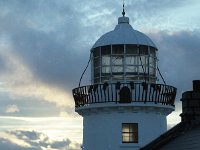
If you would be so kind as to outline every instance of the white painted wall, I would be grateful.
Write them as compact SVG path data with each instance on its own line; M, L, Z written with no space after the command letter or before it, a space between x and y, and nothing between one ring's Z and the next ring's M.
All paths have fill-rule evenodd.
M106 109L104 108L100 108L82 109L81 111L77 110L78 113L83 116L83 144L84 150L136 150L148 143L160 135L167 130L166 112L160 113L161 110L157 108L147 109L140 107L137 112L135 109L127 109L123 105L122 107L112 108L110 107ZM122 123L138 123L138 127L139 143L135 144L122 144Z

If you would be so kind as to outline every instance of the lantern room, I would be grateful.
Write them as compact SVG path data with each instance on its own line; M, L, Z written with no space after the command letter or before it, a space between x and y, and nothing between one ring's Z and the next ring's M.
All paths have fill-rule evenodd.
M144 34L140 32L133 29L129 22L129 17L122 17L118 18L118 24L114 30L107 33L100 37L94 45L91 50L92 55L92 84L96 84L108 82L108 83L123 82L131 82L129 81L139 82L156 83L157 78L156 76L157 58L156 56L157 48L150 38Z

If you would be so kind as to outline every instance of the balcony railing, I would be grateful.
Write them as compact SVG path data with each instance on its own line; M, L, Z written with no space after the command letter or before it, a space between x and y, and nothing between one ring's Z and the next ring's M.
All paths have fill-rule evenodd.
M75 107L87 106L88 105L96 103L123 103L140 102L147 103L151 102L156 104L159 103L165 105L175 106L174 105L176 93L176 88L172 86L160 84L135 83L132 82L128 83L123 83L117 82L119 83L109 83L99 84L84 86L76 88L72 91L75 102Z

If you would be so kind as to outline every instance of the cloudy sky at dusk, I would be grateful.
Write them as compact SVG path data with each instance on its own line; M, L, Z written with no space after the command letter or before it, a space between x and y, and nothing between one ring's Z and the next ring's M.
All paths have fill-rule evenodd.
M70 0L0 0L0 147L5 150L9 150L13 148L16 150L78 150L82 141L82 118L77 115L74 111L74 104L71 93L72 89L78 86L78 82L81 74L88 60L90 49L96 40L103 34L113 29L117 23L117 18L121 16L122 0ZM163 75L167 83L178 88L178 92L176 100L176 111L168 117L170 127L180 121L179 115L181 112L180 98L183 91L192 90L192 80L200 78L200 0L126 0L126 14L130 19L130 23L134 29L138 30L146 34L152 39L159 49L158 53L158 64ZM82 84L90 84L90 73L89 69L84 77Z

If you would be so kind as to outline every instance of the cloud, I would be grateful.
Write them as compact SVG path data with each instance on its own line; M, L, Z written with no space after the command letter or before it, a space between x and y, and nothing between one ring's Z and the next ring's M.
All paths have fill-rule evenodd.
M19 112L20 111L18 107L16 106L18 105L9 105L8 107L7 105L6 112L7 113L12 113Z
M182 31L174 32L164 31L160 31L156 33L151 33L150 35L155 42L159 49L158 52L159 65L167 82L177 87L178 88L178 92L181 93L182 91L191 90L192 80L199 79L200 69L199 71L200 58L199 60L200 54L199 42L200 40L200 30L195 30L193 31ZM180 94L179 97L180 99Z
M2 95L10 95L4 99L5 106L13 104L13 99L19 100L14 103L20 108L20 113L28 114L24 110L30 109L29 114L40 116L40 110L46 111L48 109L49 115L56 111L56 115L65 116L74 112L74 104L71 92L73 88L77 87L80 76L88 60L90 49L96 40L104 33L114 29L117 22L117 17L121 16L121 8L122 6L120 1L109 1L111 2L97 0L91 1L80 1L76 0L72 1L60 0L61 1L49 0L45 0L38 2L34 0L25 1L9 0L1 0L0 4L0 78ZM159 66L168 84L172 84L178 88L178 99L180 98L181 92L190 89L192 80L198 78L199 71L198 66L199 62L198 55L199 30L195 30L199 25L199 15L197 7L199 2L195 0L189 2L185 0L181 1L176 0L172 2L169 0L164 1L158 0L153 1L147 0L126 1L126 13L130 18L131 21L136 20L132 24L135 29L148 29L150 35L159 48ZM90 67L83 78L82 85L90 84ZM22 106L21 99L28 104ZM48 105L55 104L54 110ZM35 103L32 101L41 101ZM6 102L10 100L10 103Z
M1 123L0 126L0 131L6 130L10 131L11 130L24 131L24 130L29 131L36 130L34 131L39 131L47 135L50 139L57 140L61 140L66 138L66 137L73 141L74 142L78 142L82 141L82 118L78 117L72 117L68 115L68 117L64 116L66 117L12 117L0 116Z
M1 132L0 137L0 147L4 149L5 150L9 150L13 149L18 150L18 149L25 150L80 150L80 144L71 142L69 139L57 140L53 140L51 139L46 135L40 132L34 131L16 130L11 130L13 131Z
M5 145L10 143L14 144L19 147L19 146L25 148L30 148L31 146L31 145L23 140L20 139L15 136L17 135L7 133L5 132L1 132L0 135L0 144L4 146L7 146ZM10 146L8 144L8 150ZM1 146L0 146L1 148L3 147ZM5 148L4 148L5 150L7 149Z
M5 83L6 88L10 90L10 93L14 96L34 97L40 99L57 104L59 106L60 106L64 107L73 105L73 104L69 95L64 89L51 85L49 85L40 80L37 79L32 72L32 70L24 63L22 58L13 50L13 48L8 47L0 51L0 53L4 58L6 62L7 67L4 73L5 74L0 74L0 79L2 79Z
M1 24L0 30L2 33L0 36L0 64L2 64L0 70L0 81L4 81L4 89L13 97L19 97L28 99L33 98L40 100L44 100L51 103L55 103L57 106L71 109L74 105L71 93L72 88L76 87L82 71L85 65L83 62L86 62L89 55L89 46L87 51L81 51L88 46L84 41L85 37L80 35L81 25L81 20L78 19L79 15L72 18L70 15L63 15L66 14L73 14L75 10L70 7L70 5L61 5L49 0L48 7L42 2L39 4L34 1L30 1L23 3L16 1L12 2L3 1L4 8L2 12L5 12L0 16ZM18 16L15 18L14 11L18 11ZM52 7L55 9L48 10ZM54 15L51 17L47 15ZM23 9L17 9L19 8L25 8Z

